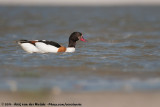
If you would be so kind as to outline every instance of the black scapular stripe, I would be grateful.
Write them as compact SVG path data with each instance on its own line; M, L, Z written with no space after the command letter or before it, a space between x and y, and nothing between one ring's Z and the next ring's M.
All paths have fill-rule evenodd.
M58 48L62 46L57 43L52 41L48 41L40 40L37 42L42 42L48 45L50 45L54 46Z
M52 41L40 40L36 41L38 42L42 42L48 45L50 45L54 46L58 48L62 46L57 43ZM20 43L30 43L34 45L36 44L31 42L32 41L24 40L19 40Z

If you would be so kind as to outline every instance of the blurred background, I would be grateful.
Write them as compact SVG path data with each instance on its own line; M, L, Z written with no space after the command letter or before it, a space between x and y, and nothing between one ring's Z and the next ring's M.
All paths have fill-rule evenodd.
M160 39L160 0L111 0L101 0L97 1L85 0L78 1L72 0L62 0L58 1L54 0L0 0L0 92L3 97L0 97L1 105L6 102L11 103L16 102L35 102L76 103L81 103L83 107L98 107L96 106L106 107L106 105L114 107L143 107L160 106L159 97L160 99ZM23 51L20 46L17 45L16 41L20 39L36 40L37 39L43 40L44 39L54 41L66 46L68 45L68 38L73 31L83 32L84 38L88 40L86 43L78 42L76 46L76 53L40 54L37 53L29 54ZM98 98L100 101L96 102Z

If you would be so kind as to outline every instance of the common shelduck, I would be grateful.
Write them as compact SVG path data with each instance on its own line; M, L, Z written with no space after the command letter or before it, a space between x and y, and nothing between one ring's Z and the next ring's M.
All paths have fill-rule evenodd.
M69 39L69 43L67 48L63 46L58 44L58 43L52 41L42 40L19 40L18 43L26 52L31 53L50 53L65 52L75 52L76 41L80 40L84 42L86 42L86 41L83 37L82 33L78 32L74 32L70 35Z

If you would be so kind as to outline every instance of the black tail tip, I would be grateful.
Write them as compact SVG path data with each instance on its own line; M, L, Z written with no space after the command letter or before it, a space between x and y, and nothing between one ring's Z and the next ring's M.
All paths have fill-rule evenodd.
M20 40L16 41L18 44L25 43L29 41L27 40Z

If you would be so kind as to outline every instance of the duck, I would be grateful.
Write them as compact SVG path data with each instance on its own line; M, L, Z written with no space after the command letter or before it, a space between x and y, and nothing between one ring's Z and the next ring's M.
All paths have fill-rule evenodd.
M58 42L43 40L19 40L17 41L18 43L22 48L22 49L28 53L51 53L66 52L75 52L76 41L77 42L79 40L85 42L86 42L86 38L85 40L81 32L74 32L70 34L69 40L68 47L65 47L57 43Z

